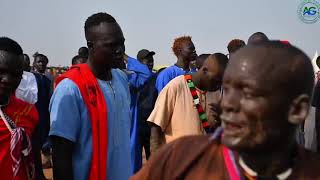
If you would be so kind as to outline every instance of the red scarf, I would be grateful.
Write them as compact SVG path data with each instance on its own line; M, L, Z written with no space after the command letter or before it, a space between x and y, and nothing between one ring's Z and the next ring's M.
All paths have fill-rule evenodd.
M108 143L106 134L108 134L107 127L107 108L104 96L101 90L97 80L89 68L87 64L79 64L71 67L70 70L60 76L56 80L57 85L65 78L72 80L78 87L86 105L88 109L90 117L92 129L92 136L93 146L92 159L89 178L91 180L96 180L107 179L106 165L107 153L107 147Z
M35 179L34 163L30 138L32 133L38 122L38 113L34 105L29 104L11 95L10 100L8 105L1 108L5 119L9 126L12 131L10 132L5 122L1 117L0 122L0 143L3 147L0 151L0 168L2 173L1 178L2 179L18 180Z

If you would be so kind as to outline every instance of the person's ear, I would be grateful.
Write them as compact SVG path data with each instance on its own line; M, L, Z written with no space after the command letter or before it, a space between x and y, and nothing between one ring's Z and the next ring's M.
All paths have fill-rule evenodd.
M290 106L288 114L288 121L293 124L298 125L304 122L308 115L310 106L310 99L309 95L305 94L302 94L293 100Z

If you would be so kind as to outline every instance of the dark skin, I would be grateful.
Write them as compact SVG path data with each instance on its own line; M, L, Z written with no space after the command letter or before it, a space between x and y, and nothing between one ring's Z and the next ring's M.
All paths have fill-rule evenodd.
M23 55L24 65L23 70L29 72L31 71L30 62L30 58L25 54Z
M9 99L12 94L13 94L20 83L21 79L22 79L23 69L23 64L22 55L20 56L9 53L5 51L0 50L0 105L5 105L9 103Z
M123 33L120 27L117 23L109 23L103 22L98 25L93 27L87 32L86 37L88 43L89 51L89 57L87 63L89 67L97 79L106 80L112 80L111 69L116 62L123 61L124 51L125 50ZM52 136L53 150L53 173L54 179L69 180L73 180L72 158L74 143L64 138L56 136Z
M193 74L192 75L192 79L196 87L204 91L210 91L214 92L219 90L221 86L223 73L224 73L224 68L219 65L215 59L215 58L212 54L204 63L204 64L200 70ZM151 130L150 144L151 146L151 152L154 152L165 143L164 133L160 127L152 123ZM216 115L218 117L212 117L213 121L218 119L219 113L218 108L212 106L210 114L212 115ZM218 101L216 103L217 107L220 102L220 98L215 99ZM211 125L214 126L215 122L210 122ZM213 106L215 105L210 105Z
M152 71L154 64L154 59L152 55L149 55L139 61L142 62L140 63L147 65L149 70Z
M255 33L251 35L248 40L248 44L252 45L261 43L265 42L269 40L267 36L263 33Z
M191 61L189 65L190 69L196 69L197 68L196 64L196 60L192 61Z
M52 151L53 171L53 178L55 179L68 180L72 180L73 178L72 159L72 155L74 146L73 142L61 137L57 136L51 136L52 144Z
M224 93L221 104L222 112L221 117L224 134L222 139L222 143L232 149L237 151L246 164L260 175L267 177L281 173L291 167L292 153L296 146L295 139L295 130L296 126L303 122L307 116L308 112L310 96L307 94L290 94L283 82L290 81L293 73L288 72L290 66L293 66L294 62L290 63L290 59L283 60L285 55L279 56L280 51L274 54L270 53L267 48L245 48L245 50L241 50L232 56L225 73L223 83ZM275 66L278 62L283 64Z
M79 47L78 54L79 55L86 57L87 57L89 52L88 53L88 48L84 47L81 47L80 49Z
M89 51L89 58L87 63L94 74L98 78L104 80L111 80L112 76L111 75L111 69L114 65L123 60L125 48L124 42L125 40L122 31L120 27L117 23L101 23L100 25L95 27L96 28L91 28L91 32L86 35L88 43Z
M197 56L195 64L196 64L196 68L199 69L202 67L204 62L209 55L210 57L210 54L202 54L198 56Z
M46 57L40 56L36 56L34 62L34 67L36 70L38 72L42 74L44 74L46 70L48 62L48 59Z
M177 56L178 59L176 65L181 68L185 70L189 70L190 69L189 65L191 61L195 60L197 56L196 52L195 47L192 41L185 43L179 50L179 54Z

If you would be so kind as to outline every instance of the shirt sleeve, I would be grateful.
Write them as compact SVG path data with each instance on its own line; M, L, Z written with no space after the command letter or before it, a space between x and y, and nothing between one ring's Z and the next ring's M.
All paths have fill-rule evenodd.
M81 118L80 114L81 110L80 108L81 97L80 92L78 88L74 82L68 79L63 79L57 87L54 92L52 96L49 108L51 124L49 136L53 136L52 135L61 137L69 140L73 142L76 142L80 130L81 124Z
M34 75L31 73L27 72L23 72L23 77L17 89L16 90L16 97L27 102L31 104L35 104L37 102L38 98L38 91L37 82Z
M171 120L171 119L175 105L176 99L176 94L177 92L176 87L174 81L171 81L160 93L156 101L155 106L147 121L151 122L161 127L164 132Z
M133 58L129 57L128 59L128 63L127 68L129 71L133 71L134 73L129 74L128 77L130 85L136 88L138 88L144 85L145 82L151 77L152 73L148 68L147 66L141 63L137 60Z
M166 85L167 85L170 80L166 72L166 70L162 71L158 76L156 81L156 85L155 85L158 92L158 95L162 90Z
M29 76L29 80L31 87L29 88L31 88L33 103L30 104L35 104L38 100L37 94L38 96L38 91L37 82L35 77L31 72Z

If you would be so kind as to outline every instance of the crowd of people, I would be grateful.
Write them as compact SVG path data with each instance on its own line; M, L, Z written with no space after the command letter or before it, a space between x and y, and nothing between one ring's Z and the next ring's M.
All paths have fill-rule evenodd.
M315 76L311 60L303 51L286 41L271 40L263 32L256 32L249 37L247 43L240 39L234 39L226 46L229 54L213 52L197 55L196 48L191 36L182 36L174 39L172 49L177 61L171 66L154 71L154 51L141 49L134 58L125 53L125 39L120 26L112 16L106 13L96 13L87 18L84 25L84 32L87 45L80 48L71 61L71 66L57 74L48 73L48 57L37 52L32 56L34 65L30 66L30 58L16 41L6 37L0 37L0 171L4 180L46 180L42 168L52 168L54 180L100 180L105 179L116 180L205 179L238 180L242 179L251 180L320 179L320 91L320 82ZM315 121L316 142L316 149L311 149L305 145L305 121ZM312 105L316 110L315 117L308 118L309 109ZM320 64L320 56L316 62Z

